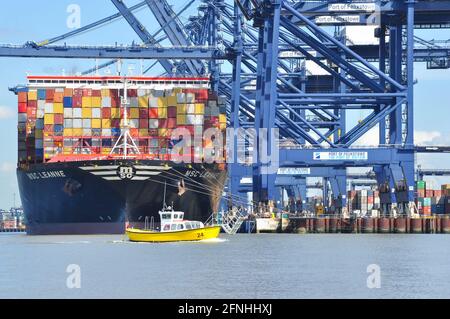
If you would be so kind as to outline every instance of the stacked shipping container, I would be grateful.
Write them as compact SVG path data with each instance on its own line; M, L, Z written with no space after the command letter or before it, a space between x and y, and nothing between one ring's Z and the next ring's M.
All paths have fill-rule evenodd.
M121 99L124 90L107 88L93 89L84 87L78 88L61 87L59 88L31 88L18 93L19 122L18 126L19 142L19 162L45 162L60 154L99 154L108 155L121 133L122 116ZM226 127L225 102L206 89L173 88L168 90L144 89L128 89L128 103L127 108L131 135L135 140L142 154L164 155L169 153L170 139L173 129L185 128L192 134L202 135L207 128L217 128L223 131ZM193 148L191 154L200 151Z
M440 189L433 189L432 185L428 184L424 181L417 181L417 206L420 214L426 215L439 214L450 214L450 184L442 185Z
M368 190L360 190L358 191L349 191L347 196L348 200L348 211L353 212L359 211L361 214L363 216L372 214L372 210L380 210L380 199L378 191Z

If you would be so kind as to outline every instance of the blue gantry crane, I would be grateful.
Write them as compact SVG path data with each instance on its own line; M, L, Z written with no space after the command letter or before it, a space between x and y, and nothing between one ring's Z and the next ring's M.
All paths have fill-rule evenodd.
M251 163L229 162L229 182L227 187L231 201L244 192L253 191L253 202L282 201L282 190L295 197L306 199L307 177L324 178L324 189L329 182L336 210L346 207L347 180L354 179L346 170L351 167L371 167L370 179L375 178L381 193L382 206L387 212L393 204L405 212L414 198L415 154L419 152L447 153L448 147L426 147L414 145L414 62L424 62L429 69L450 69L450 42L443 40L426 40L416 36L414 30L450 28L450 1L403 0L399 1L373 0L358 1L222 0L189 0L177 14L167 0L146 0L128 8L124 0L111 0L118 13L57 37L38 42L29 41L24 45L0 45L0 57L30 57L108 59L105 63L83 73L88 74L125 59L155 60L162 66L166 76L207 75L211 77L212 88L227 102L228 124L231 129L229 154L235 155L244 148L246 154L254 154L256 160ZM88 47L56 43L119 18L124 18L143 43L136 44ZM378 44L352 44L344 35L343 27L372 25ZM152 11L159 28L152 34L132 12L146 6ZM375 127L378 132L378 146L360 146L357 141ZM180 17L194 3L198 4L197 14L182 22ZM349 123L350 111L364 111L364 115L353 127ZM308 74L306 65L311 62L326 72L320 75ZM241 183L242 177L252 177L251 186ZM263 150L264 142L277 146Z

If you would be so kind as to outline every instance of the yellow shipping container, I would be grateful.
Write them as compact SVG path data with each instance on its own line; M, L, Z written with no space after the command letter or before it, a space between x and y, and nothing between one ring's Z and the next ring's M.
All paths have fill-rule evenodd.
M119 119L120 117L121 111L120 113L120 108L111 108L111 118L114 119Z
M157 101L158 107L158 108L167 107L167 98L165 97L159 97Z
M92 116L92 109L90 108L82 108L82 117L85 119L90 119Z
M102 119L102 128L108 129L111 128L111 120L109 119Z
M64 136L73 136L73 129L69 128L64 128Z
M110 90L108 89L102 89L101 92L101 96L104 97L109 97L110 95Z
M222 114L219 114L219 123L226 123L226 115Z
M171 96L170 95L167 99L167 102L168 106L176 106L177 104L177 96L175 95Z
M226 126L226 123L221 123L220 122L219 127L221 130L228 128Z
M102 128L102 120L100 119L92 119L91 124L92 128L94 129L98 129Z
M82 107L85 108L91 108L92 106L92 97L82 97Z
M158 108L158 118L167 118L167 108Z
M149 101L148 96L142 96L138 98L138 106L142 108L146 108L149 107Z
M37 99L37 90L30 90L28 93L28 100L31 101L36 101Z
M131 119L139 119L139 108L130 108L130 113L129 115Z
M113 148L102 148L102 153L103 155L107 155L110 154L110 153L112 149Z
M145 137L149 135L149 130L147 129L139 129L139 136L144 137Z
M186 114L187 112L187 108L186 104L177 104L177 114Z
M44 124L47 125L54 125L54 115L52 114L45 114L44 117Z
M102 105L102 98L100 97L92 97L92 102L91 107L96 108L100 108Z
M83 129L81 128L76 128L78 129L73 129L73 136L82 136L83 134Z
M177 125L186 125L186 115L182 114L177 114Z
M158 130L159 136L162 137L166 137L168 130L166 128L162 128Z
M56 114L63 114L64 112L64 110L63 103L54 103L53 106L53 112Z
M203 114L205 113L205 109L204 104L200 103L196 103L198 104L195 104L195 114Z

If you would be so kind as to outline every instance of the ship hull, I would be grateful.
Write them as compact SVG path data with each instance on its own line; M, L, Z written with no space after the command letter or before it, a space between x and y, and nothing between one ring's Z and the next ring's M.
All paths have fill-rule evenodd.
M195 164L189 165L157 161L144 161L123 160L119 161L92 161L37 164L24 168L19 168L17 172L20 194L26 219L27 233L32 235L49 234L123 234L127 223L132 227L142 227L146 221L159 225L159 212L165 200L168 205L173 205L175 209L185 211L185 218L204 221L218 208L227 173L221 166L214 164L209 165Z

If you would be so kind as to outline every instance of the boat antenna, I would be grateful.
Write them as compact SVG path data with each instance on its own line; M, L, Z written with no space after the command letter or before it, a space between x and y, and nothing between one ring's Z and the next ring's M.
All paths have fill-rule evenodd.
M167 187L166 182L166 181L165 179L164 186L164 196L163 209L164 211L167 207L166 202L166 185Z

